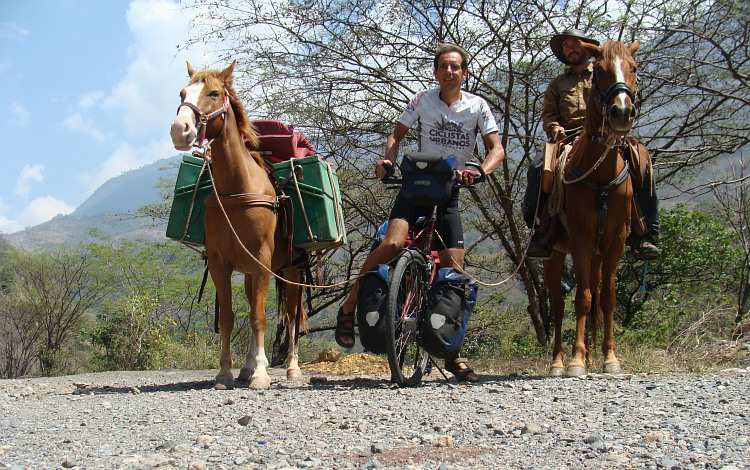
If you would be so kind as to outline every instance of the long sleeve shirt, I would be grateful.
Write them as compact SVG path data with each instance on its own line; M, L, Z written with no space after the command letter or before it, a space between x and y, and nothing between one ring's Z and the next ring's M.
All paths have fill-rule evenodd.
M556 126L561 126L567 130L583 126L586 110L586 99L591 88L591 82L593 71L593 65L589 64L588 68L584 70L579 74L571 68L566 69L565 73L555 78L548 86L545 92L542 116L543 129L550 139L554 138L554 130Z

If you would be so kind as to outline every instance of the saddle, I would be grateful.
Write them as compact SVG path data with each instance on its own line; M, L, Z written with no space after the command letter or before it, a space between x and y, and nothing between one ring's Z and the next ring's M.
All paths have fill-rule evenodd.
M648 151L645 145L633 137L626 139L627 144L623 150L625 158L628 164L630 177L635 190L639 189L645 184L653 184L649 180L649 167L650 163ZM571 135L557 142L548 142L542 150L544 154L542 177L542 191L549 194L552 190L557 162L566 145L573 145L578 135ZM634 192L632 201L631 220L631 230L639 236L648 233L640 203L636 193ZM545 232L544 241L548 243L553 236L555 221L550 219L546 211L544 211L540 231ZM565 227L564 209L561 222ZM549 231L548 227L553 229Z

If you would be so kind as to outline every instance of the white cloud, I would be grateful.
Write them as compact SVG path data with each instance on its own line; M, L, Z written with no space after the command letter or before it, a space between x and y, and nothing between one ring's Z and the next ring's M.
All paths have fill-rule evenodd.
M32 226L49 220L58 215L65 215L73 212L75 208L69 205L63 201L50 196L35 198L20 214L18 222L24 227Z
M9 219L3 216L0 216L0 233L8 234L16 232L23 228L18 222Z
M20 126L24 126L28 124L29 114L28 110L20 103L12 103L10 110L11 114L17 119L17 124Z
M27 197L29 195L31 188L30 181L43 182L43 175L44 165L38 164L31 165L25 164L16 182L15 193L23 197Z
M3 22L5 23L0 23L0 39L9 39L21 41L26 39L28 36L28 31L12 23L7 23Z
M104 97L105 93L101 91L96 91L84 94L79 101L78 106L82 108L88 108L101 101Z
M84 119L80 113L73 113L64 119L63 126L71 130L85 134L94 139L98 143L103 143L107 141L109 135L96 127L92 119Z
M126 131L128 135L148 139L161 139L160 131L168 135L168 125L173 119L179 102L178 93L187 82L187 74L185 60L177 54L177 46L184 44L189 35L188 27L194 13L183 9L178 3L166 0L133 0L127 13L127 23L137 41L129 47L134 58L128 68L127 74L114 88L110 96L104 99L104 106L122 111ZM189 53L193 63L202 63L203 53L196 49L192 49ZM144 135L144 130L148 130L152 133Z

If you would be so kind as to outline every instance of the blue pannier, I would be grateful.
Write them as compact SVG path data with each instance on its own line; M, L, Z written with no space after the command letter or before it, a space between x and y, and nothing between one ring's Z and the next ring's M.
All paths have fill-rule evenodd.
M403 180L402 191L404 195L413 205L428 206L445 204L450 200L453 189L452 184L457 163L455 156L440 156L426 153L406 152L401 162L400 167Z

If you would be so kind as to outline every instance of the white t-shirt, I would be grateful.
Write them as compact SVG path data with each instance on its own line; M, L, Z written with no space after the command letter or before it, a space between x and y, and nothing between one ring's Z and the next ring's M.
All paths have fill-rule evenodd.
M418 151L443 155L454 155L457 159L459 169L463 169L465 165L473 156L477 138L478 132L483 136L492 132L497 132L498 128L495 120L486 101L482 98L462 90L462 97L450 107L439 98L440 88L421 91L415 95L400 117L399 122L409 128L417 124L419 147Z

